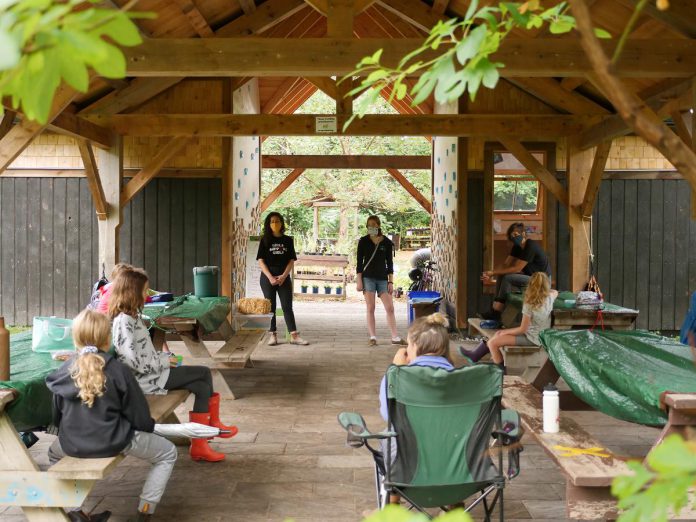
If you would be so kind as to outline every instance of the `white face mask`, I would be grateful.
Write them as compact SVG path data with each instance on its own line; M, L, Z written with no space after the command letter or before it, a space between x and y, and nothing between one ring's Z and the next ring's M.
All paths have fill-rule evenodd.
M368 227L367 229L368 233L370 236L374 236L378 235L379 231L380 230L376 227Z

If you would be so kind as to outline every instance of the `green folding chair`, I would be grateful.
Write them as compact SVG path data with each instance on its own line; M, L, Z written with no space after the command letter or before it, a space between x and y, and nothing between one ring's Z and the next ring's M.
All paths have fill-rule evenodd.
M496 364L479 364L449 371L438 368L419 366L390 366L387 372L388 430L370 433L361 414L346 412L339 414L339 422L348 433L348 444L353 447L368 447L375 459L375 474L378 509L383 508L391 494L399 495L413 507L429 516L425 509L439 507L447 512L452 506L463 506L467 512L482 503L486 521L490 521L495 506L499 505L500 521L504 520L503 490L506 482L519 474L519 454L522 448L519 442L523 434L516 411L501 409L503 372ZM507 470L503 470L503 453L508 459ZM379 448L369 445L379 440Z

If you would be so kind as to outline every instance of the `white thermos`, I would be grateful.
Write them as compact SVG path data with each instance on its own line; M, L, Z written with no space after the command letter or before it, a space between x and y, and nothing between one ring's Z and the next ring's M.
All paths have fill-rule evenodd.
M559 399L559 393L557 388L551 382L543 389L543 431L547 433L559 433L559 418L560 414Z

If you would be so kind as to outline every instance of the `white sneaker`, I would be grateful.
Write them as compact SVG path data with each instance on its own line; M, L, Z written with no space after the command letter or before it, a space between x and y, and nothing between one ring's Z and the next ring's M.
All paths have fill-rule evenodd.
M274 333L271 333L267 344L269 345L267 346L274 346L278 345L278 342L277 333L273 332Z

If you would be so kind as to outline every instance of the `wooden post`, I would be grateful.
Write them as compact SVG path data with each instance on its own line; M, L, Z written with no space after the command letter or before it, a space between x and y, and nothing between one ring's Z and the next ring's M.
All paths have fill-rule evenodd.
M319 235L319 207L315 205L313 208L313 235L314 239L315 247L318 245Z
M483 191L483 250L482 254L483 260L483 271L493 270L494 256L493 223L494 199L494 157L495 149L487 147L484 152Z
M575 292L582 290L589 277L589 251L590 221L583 219L581 210L593 164L593 155L591 151L581 151L578 140L576 137L568 139L566 169L568 181L568 196L569 200L568 217L568 222L570 234L570 289Z
M221 247L221 294L234 299L233 261L234 257L234 222L233 199L234 195L233 176L234 159L233 154L233 138L222 138L222 185L221 196L222 200ZM232 87L230 79L225 79L223 83L223 105L222 110L229 113L233 113L232 92Z
M122 221L121 190L123 175L123 147L121 137L117 137L114 144L109 150L97 149L99 171L107 207L107 218L98 221L99 229L99 273L103 269L108 276L115 264L119 262L119 234Z
M457 147L457 177L456 184L457 198L456 202L457 222L456 249L456 322L458 328L464 328L467 323L467 301L468 253L467 245L468 237L468 138L458 138Z
M696 151L696 112L691 112L690 128L691 132L691 141L690 143L692 150ZM691 219L696 221L696 189L692 188L691 195ZM696 111L696 78L692 80L691 93L691 110Z

